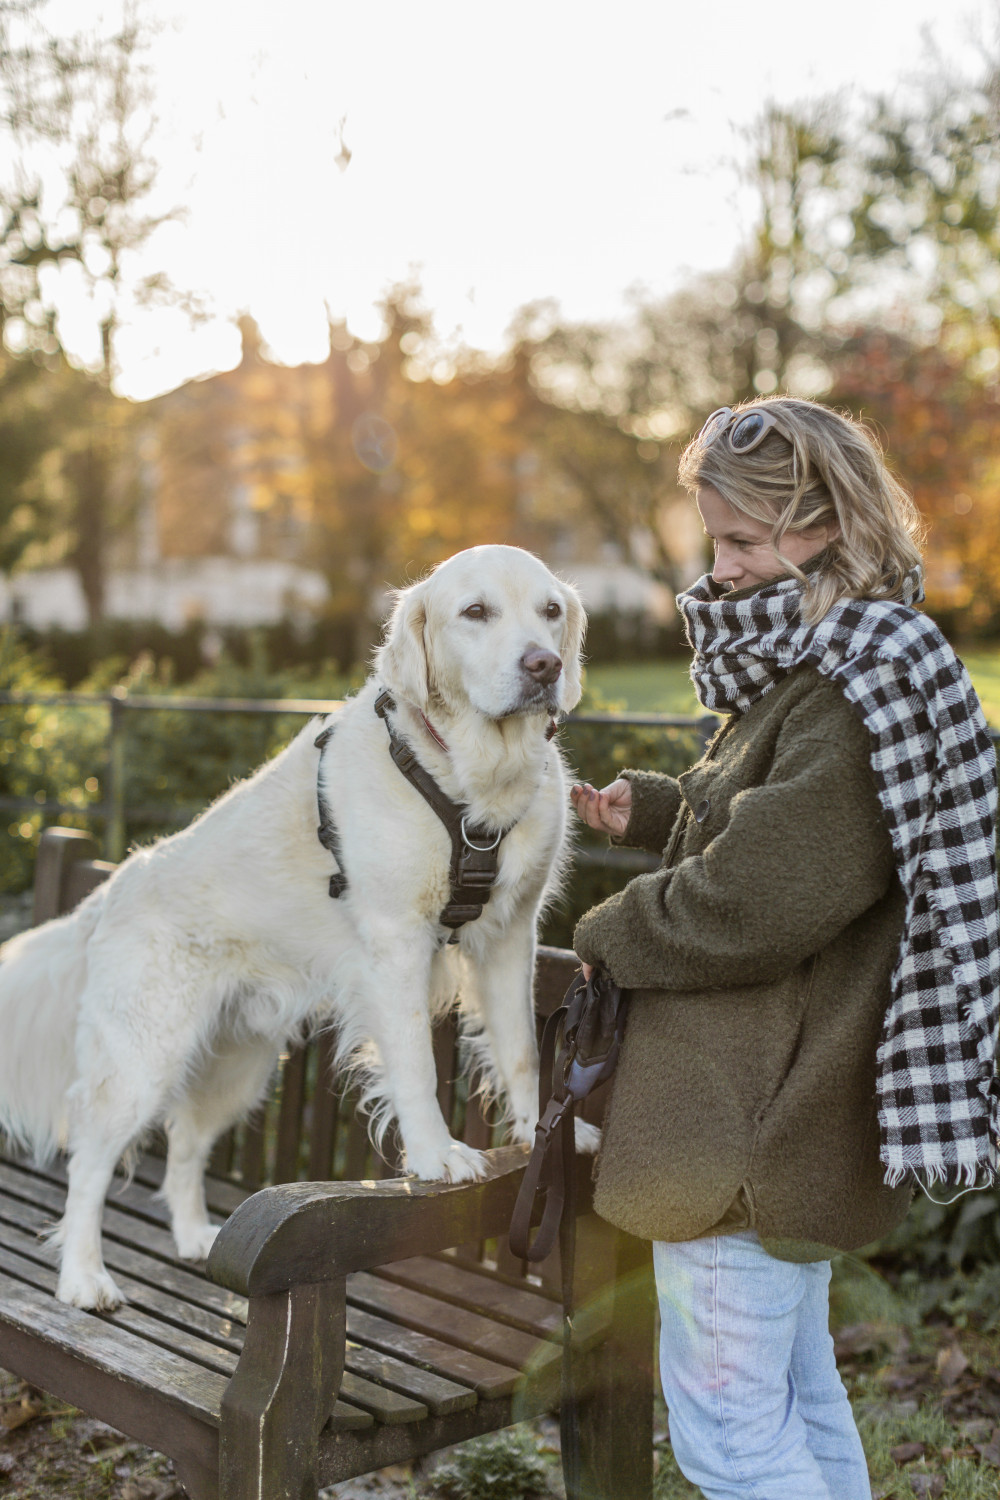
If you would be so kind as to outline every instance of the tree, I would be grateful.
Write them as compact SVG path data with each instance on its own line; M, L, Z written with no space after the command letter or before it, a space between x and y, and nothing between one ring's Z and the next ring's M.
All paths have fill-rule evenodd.
M137 256L159 226L174 215L149 210L157 170L149 150L153 122L149 81L142 59L149 35L132 0L124 5L121 26L109 35L98 32L58 36L43 25L44 0L6 0L0 6L0 136L6 139L8 168L0 180L0 330L6 350L18 358L36 361L60 377L55 388L67 398L57 417L66 440L60 444L62 485L67 501L61 520L68 526L67 557L77 570L92 622L102 616L108 537L127 520L129 487L120 476L130 409L112 395L116 336L124 309L172 293L163 276L141 274ZM92 319L92 348L83 361L69 354L62 335L60 312L67 292L86 300ZM84 382L65 375L65 366L81 367L89 378Z
M830 398L871 422L887 442L889 460L911 491L927 524L926 575L928 605L940 623L959 638L996 633L1000 620L1000 456L996 442L1000 424L1000 388L986 386L971 375L967 363L945 348L914 343L878 330L863 330L843 345Z

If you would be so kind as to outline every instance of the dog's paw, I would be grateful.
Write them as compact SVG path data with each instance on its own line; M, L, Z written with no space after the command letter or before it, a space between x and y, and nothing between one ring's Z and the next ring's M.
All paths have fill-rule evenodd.
M93 1272L75 1271L71 1268L64 1268L60 1275L57 1288L57 1297L60 1301L79 1308L101 1311L113 1311L125 1303L126 1299L110 1275L104 1270Z
M416 1150L407 1150L405 1154L405 1166L407 1171L424 1180L455 1182L476 1180L486 1175L487 1163L484 1154L458 1141L452 1139L439 1148L423 1146Z
M577 1151L584 1154L593 1155L599 1150L601 1142L601 1131L598 1127L576 1118L575 1123L575 1143Z
M532 1145L535 1139L537 1114L526 1116L516 1116L511 1120L509 1128L509 1135L512 1143Z
M188 1261L201 1261L206 1260L219 1232L218 1226L206 1224L186 1227L174 1226L173 1232L179 1258Z

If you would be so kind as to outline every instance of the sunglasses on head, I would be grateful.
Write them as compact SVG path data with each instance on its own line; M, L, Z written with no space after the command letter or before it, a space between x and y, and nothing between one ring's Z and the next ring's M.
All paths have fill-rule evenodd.
M779 418L766 408L753 408L740 412L734 412L732 408L725 406L714 411L705 422L699 434L706 446L714 442L725 433L730 451L736 454L746 454L756 449L773 428L788 442L793 440L783 427Z

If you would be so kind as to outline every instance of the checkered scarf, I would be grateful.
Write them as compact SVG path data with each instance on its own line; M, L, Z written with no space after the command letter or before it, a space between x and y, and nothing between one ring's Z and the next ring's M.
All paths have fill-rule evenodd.
M842 599L815 626L801 618L802 585L792 578L775 581L740 599L727 598L707 574L677 599L695 655L691 673L699 700L708 710L745 711L796 667L810 666L837 683L871 734L871 764L906 898L906 919L877 1057L881 1160L891 1187L912 1175L919 1182L993 1182L997 1179L998 1083L994 1069L1000 1007L1000 958L995 837L997 798L995 751L976 695L965 669L932 621L911 606L922 597L919 570L913 570L904 603Z

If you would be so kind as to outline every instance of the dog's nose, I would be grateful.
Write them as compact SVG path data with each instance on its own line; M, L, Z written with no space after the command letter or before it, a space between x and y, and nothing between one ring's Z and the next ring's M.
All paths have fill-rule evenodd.
M527 675L540 685L549 686L556 681L562 669L562 662L559 656L551 651L538 648L529 650L522 656L520 665Z

